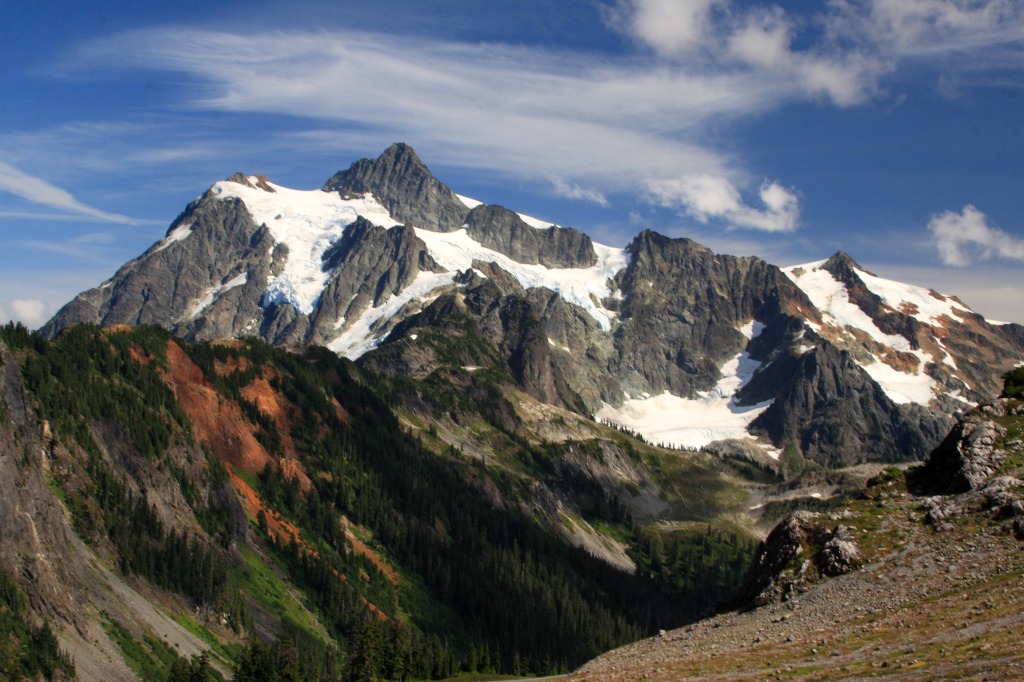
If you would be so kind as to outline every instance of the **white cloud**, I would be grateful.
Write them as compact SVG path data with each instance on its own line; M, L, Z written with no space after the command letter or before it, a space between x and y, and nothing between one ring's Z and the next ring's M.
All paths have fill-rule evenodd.
M729 52L736 58L749 64L771 67L781 66L792 57L790 46L792 38L792 30L782 10L775 7L773 10L751 13L739 28L727 38Z
M887 43L894 51L905 54L930 54L993 45L1024 37L1024 8L1018 0L874 0L866 4L866 17L875 40Z
M42 325L48 318L48 305L43 301L36 299L15 299L10 301L10 307L13 314L12 319L20 321L30 328L34 329Z
M7 305L0 304L0 324L5 324L9 321L21 322L30 329L36 329L48 320L49 307L45 302L35 299L14 299L7 301Z
M633 36L662 55L677 56L701 46L706 42L710 24L710 13L716 0L634 0L621 2L609 14L610 22L621 31Z
M313 123L314 128L259 140L262 149L304 149L373 152L398 139L411 143L433 166L454 166L534 181L552 179L556 193L601 203L617 193L643 193L658 178L718 177L736 192L748 192L750 179L771 170L745 169L744 160L717 142L729 123L797 101L814 101L846 107L861 103L880 92L882 78L907 57L925 56L925 47L955 52L954 46L1004 44L1024 23L1014 4L995 0L984 5L1004 8L998 13L973 0L829 0L794 17L771 3L752 4L721 0L622 0L606 13L612 26L651 48L652 53L611 60L591 53L499 44L456 43L353 31L230 33L166 27L113 35L82 47L68 71L133 67L185 73L176 108L286 116ZM727 218L733 225L773 231L793 230L799 217L794 192L768 186L764 207L754 208L735 197L728 212L705 216ZM233 140L229 125L219 142ZM189 147L202 148L201 140L190 139ZM719 199L730 193L718 187Z
M595 189L583 187L574 183L570 183L558 178L553 178L552 183L555 191L558 196L571 199L578 199L592 202L605 207L610 205L605 195L601 192Z
M977 260L988 260L994 258L1014 260L1024 260L1024 239L1009 234L989 224L987 216L972 205L966 205L961 212L947 211L932 217L928 225L941 258L945 264L955 266L966 266Z
M702 223L715 219L724 221L729 227L759 230L769 232L790 232L796 229L799 223L799 200L793 192L776 182L764 181L759 190L759 198L765 208L759 209L744 203L739 191L727 178L706 174L696 174L672 179L649 182L648 189L655 202L668 208L679 209Z
M0 190L20 197L36 204L58 209L106 222L123 223L133 223L132 219L122 215L106 212L87 205L77 200L67 191L22 171L0 160Z

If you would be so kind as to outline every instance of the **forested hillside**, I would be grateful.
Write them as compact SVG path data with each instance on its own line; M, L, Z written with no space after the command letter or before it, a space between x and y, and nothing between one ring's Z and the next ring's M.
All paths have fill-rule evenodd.
M501 436L504 459L470 456L437 435L453 414L465 421L467 405L442 413L422 401L419 416L438 413L437 421L415 428L395 407L432 393L428 382L385 380L320 347L293 354L253 340L187 345L157 327L101 329L88 325L72 326L53 342L9 324L1 334L17 361L42 434L44 476L70 517L74 532L102 562L209 647L204 654L183 658L152 632L133 627L131 619L81 603L79 612L54 619L54 627L70 643L69 624L80 618L98 620L136 675L148 679L186 680L235 675L235 679L441 679L461 670L539 673L565 670L609 648L692 619L732 592L745 570L754 545L746 534L719 529L664 530L634 517L627 490L586 480L565 462L604 457L600 439L551 441L496 427L497 416L478 413L475 421ZM567 542L557 523L592 525L620 541L637 570L625 570ZM655 449L609 429L607 438L632 452L639 468ZM560 496L554 521L536 512L541 481ZM698 480L717 481L714 475L690 462ZM59 655L54 670L68 669Z

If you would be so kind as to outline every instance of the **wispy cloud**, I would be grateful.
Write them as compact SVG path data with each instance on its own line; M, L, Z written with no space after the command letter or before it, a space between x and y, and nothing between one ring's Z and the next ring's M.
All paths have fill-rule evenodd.
M583 187L576 184L567 182L559 178L553 178L552 184L556 194L564 198L584 200L606 207L610 205L610 203L604 194L596 189Z
M106 212L83 203L78 200L67 191L44 180L24 172L0 160L0 191L20 197L32 203L65 211L73 217L80 216L105 222L122 223L134 223L134 219L118 214Z
M966 266L978 260L988 260L996 258L1018 261L1024 261L1024 239L1009 234L991 224L985 214L972 205L966 205L961 212L947 211L932 217L928 224L935 245L943 262L947 265L958 266Z
M399 139L412 144L433 163L552 184L559 195L601 203L627 192L652 198L700 220L722 219L733 227L779 232L791 231L799 225L799 195L779 182L758 186L759 173L708 132L798 100L849 108L882 93L885 77L904 59L944 59L966 49L977 55L1021 44L1024 12L1014 0L994 0L986 3L940 0L833 0L796 18L773 4L743 4L729 0L621 0L606 10L607 23L650 50L611 61L597 54L501 44L469 44L354 31L228 33L175 27L121 33L80 47L66 73L128 67L185 73L175 107L185 110L270 114L313 123L319 130L286 133L291 141L318 149L373 150Z

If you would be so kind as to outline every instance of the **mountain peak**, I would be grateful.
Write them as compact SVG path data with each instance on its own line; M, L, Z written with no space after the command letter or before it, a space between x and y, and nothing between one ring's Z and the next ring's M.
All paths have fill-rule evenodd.
M838 251L828 259L823 266L828 271L833 272L837 270L852 269L864 270L849 254L842 251Z
M371 194L401 223L439 232L450 232L460 228L469 209L449 188L437 179L420 159L412 147L403 142L390 145L377 159L362 159L352 164L348 170L337 173L325 183L322 190L337 192L343 196Z

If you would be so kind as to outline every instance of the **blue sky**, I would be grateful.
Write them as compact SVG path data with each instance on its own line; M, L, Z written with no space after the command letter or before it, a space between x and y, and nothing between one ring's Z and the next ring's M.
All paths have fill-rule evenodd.
M841 248L875 273L956 294L985 316L1024 323L1024 4L1015 0L843 0L774 3L733 0L530 0L488 3L468 1L95 3L13 0L0 6L0 301L0 315L39 325L80 290L96 285L159 238L186 203L232 172L264 173L280 185L312 189L359 157L374 157L394 140L410 143L439 177L459 193L585 230L603 243L623 245L642 228L693 238L721 252L758 255L782 266L824 258Z

